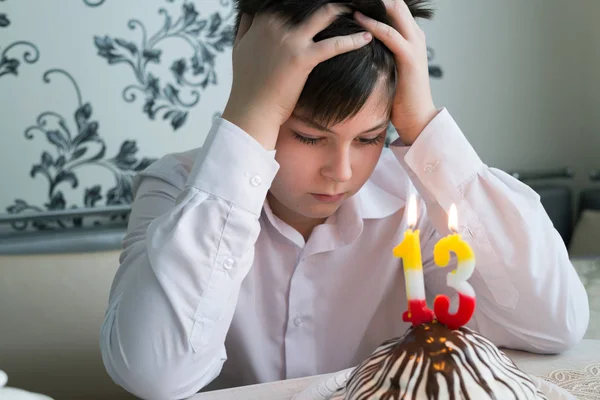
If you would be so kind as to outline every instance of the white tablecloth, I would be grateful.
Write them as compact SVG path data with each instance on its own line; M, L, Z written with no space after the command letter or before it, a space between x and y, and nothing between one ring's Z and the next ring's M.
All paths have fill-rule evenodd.
M569 391L581 400L600 399L600 340L584 340L573 349L560 355L545 356L516 351L506 350L506 354L524 371L531 375L546 379L555 384ZM322 375L241 387L197 394L188 400L289 400L312 384L331 375L331 374Z

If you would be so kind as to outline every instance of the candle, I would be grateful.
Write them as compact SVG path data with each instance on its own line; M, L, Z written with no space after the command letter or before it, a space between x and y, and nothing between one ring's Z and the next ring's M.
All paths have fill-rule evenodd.
M403 321L412 323L414 327L424 323L432 322L434 317L433 311L428 308L426 303L419 234L419 230L412 231L417 221L417 209L415 196L411 195L408 206L408 228L404 234L404 240L393 249L393 255L398 258L402 258L405 280L405 285L408 303L408 310L403 313Z
M450 260L450 252L455 252L457 259L457 269L447 275L447 285L453 288L458 292L459 298L459 303L458 310L453 314L449 313L450 303L448 296L442 295L436 296L434 303L434 309L437 320L452 329L457 329L462 326L467 324L474 312L476 300L474 291L472 287L467 281L471 276L475 267L475 259L474 254L469 244L462 239L461 235L456 232L458 225L458 218L456 206L453 204L450 209L448 227L453 233L442 239L434 246L434 260L437 265L441 267L447 266Z

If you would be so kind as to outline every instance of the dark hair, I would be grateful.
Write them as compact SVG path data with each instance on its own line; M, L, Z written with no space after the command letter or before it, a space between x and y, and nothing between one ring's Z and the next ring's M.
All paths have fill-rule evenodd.
M389 108L395 93L397 78L394 57L390 50L379 40L375 40L360 49L334 57L316 66L309 76L298 102L297 107L305 112L307 117L325 126L338 123L354 116L360 111L375 88L380 78L387 78L387 83L390 101ZM385 6L381 0L237 0L238 14L236 24L236 31L243 13L252 15L262 13L275 13L281 16L292 26L302 23L317 10L329 2L346 5L354 11L359 11L368 16L390 25ZM354 20L351 14L341 16L332 24L313 38L318 41L333 37L361 32L366 30ZM405 0L414 18L431 18L434 12L426 6L426 0Z

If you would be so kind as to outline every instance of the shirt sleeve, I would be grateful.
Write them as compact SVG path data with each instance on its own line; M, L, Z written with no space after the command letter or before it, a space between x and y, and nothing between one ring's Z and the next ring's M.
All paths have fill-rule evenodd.
M410 147L392 144L392 150L409 175L427 209L427 217L423 218L420 226L423 249L423 266L426 289L433 296L439 293L449 295L456 308L457 294L446 286L446 275L457 265L440 268L433 262L433 249L436 242L449 233L447 211L453 203L457 206L459 221L459 233L472 246L476 260L475 272L469 281L477 295L477 307L469 326L475 329L499 346L541 353L559 353L571 347L583 338L589 321L589 308L587 295L582 283L570 261L565 244L541 204L539 195L528 186L502 171L485 166L446 109L442 109Z
M180 165L156 169L140 174L119 268L112 286L107 310L100 334L100 347L106 369L115 382L137 396L146 399L178 399L193 395L217 377L227 357L223 343L232 320L241 284L253 264L255 242L260 231L259 217L270 185L279 167L273 156L251 137L228 121L217 118L189 173Z

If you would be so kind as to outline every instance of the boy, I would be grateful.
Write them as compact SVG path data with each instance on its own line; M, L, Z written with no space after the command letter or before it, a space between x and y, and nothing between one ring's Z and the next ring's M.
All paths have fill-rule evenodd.
M101 332L101 349L106 369L115 382L142 399L181 399L203 389L242 385L338 371L358 364L385 340L403 334L409 325L401 320L406 304L402 266L390 250L402 240L407 224L405 208L409 194L417 191L425 283L429 299L438 294L456 295L445 283L450 268L438 268L431 257L434 244L447 233L447 211L452 203L457 205L461 234L471 245L478 261L470 282L477 294L477 309L468 326L481 332L497 345L542 353L562 352L580 341L588 325L589 312L586 293L569 259L564 245L533 190L502 172L484 165L445 109L434 106L429 85L425 35L413 19L431 15L420 0L349 0L340 5L327 0L239 0L239 27L233 52L234 78L230 97L221 119L214 124L202 148L166 156L136 177L134 202L120 267L111 289L109 306ZM398 130L400 141L382 149L389 122Z

